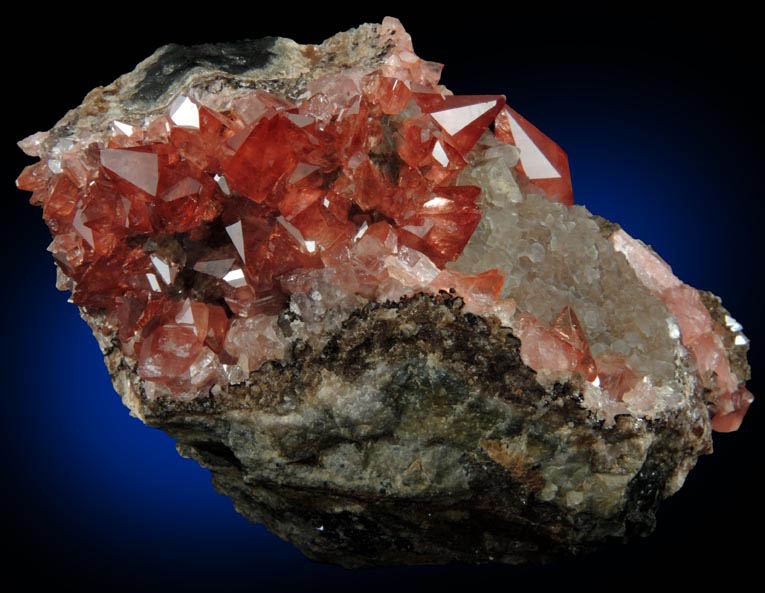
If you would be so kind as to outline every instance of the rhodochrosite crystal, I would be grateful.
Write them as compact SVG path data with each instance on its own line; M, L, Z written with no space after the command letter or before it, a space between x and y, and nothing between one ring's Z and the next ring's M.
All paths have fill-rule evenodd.
M736 431L753 398L747 390L746 337L716 297L682 283L652 249L574 202L567 158L563 150L497 95L456 96L439 83L442 65L420 59L399 21L387 17L381 25L364 25L315 46L274 39L194 47L166 46L110 86L97 88L49 132L34 134L19 144L40 161L25 168L17 180L50 227L59 288L69 291L98 339L117 390L134 415L176 437L180 451L211 469L216 488L233 498L239 511L292 541L313 558L350 565L541 560L589 549L610 538L650 531L658 502L678 489L700 454L711 452L711 430Z

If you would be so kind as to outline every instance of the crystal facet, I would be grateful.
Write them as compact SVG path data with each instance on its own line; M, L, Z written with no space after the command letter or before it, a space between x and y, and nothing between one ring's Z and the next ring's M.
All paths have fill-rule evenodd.
M514 145L520 150L520 158L516 167L518 172L525 175L533 183L545 191L550 198L567 205L573 205L573 193L567 156L562 149L512 108L506 105L498 115L494 123L496 137L501 142Z

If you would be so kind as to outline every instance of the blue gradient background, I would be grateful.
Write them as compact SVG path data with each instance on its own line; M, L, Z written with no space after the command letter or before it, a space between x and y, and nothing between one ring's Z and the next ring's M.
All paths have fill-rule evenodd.
M51 125L97 84L107 84L165 42L193 43L277 34L308 44L365 21L379 22L383 13L337 18L306 14L298 26L276 18L234 22L205 34L205 20L172 28L169 19L113 46L106 41L120 27L106 16L99 24L48 19L41 24L50 37L27 48L9 66L12 78L31 92L13 96L12 114L4 123L6 214L1 269L6 279L2 327L4 386L2 416L4 534L15 545L1 560L6 576L62 589L113 591L357 591L541 586L570 583L594 588L653 583L661 572L690 586L730 570L742 577L754 571L758 553L740 542L763 518L756 483L762 464L756 432L762 414L756 402L739 433L715 436L715 455L702 458L683 489L664 504L653 536L591 556L546 567L412 567L351 571L310 562L291 546L237 514L229 500L214 493L207 471L177 455L172 439L130 417L113 390L94 339L65 294L55 290L53 261L45 249L50 239L40 215L10 183L29 162L12 142ZM752 72L746 35L733 44L712 43L705 29L642 22L607 33L593 20L582 29L560 18L540 32L514 25L510 9L485 18L439 17L436 21L399 12L420 56L447 64L442 81L457 94L505 93L510 104L560 144L569 154L576 201L620 224L633 235L653 245L685 282L718 293L753 341L751 391L763 395L763 300L760 294L762 195L762 121L756 96L745 91ZM52 72L40 77L39 65L51 64ZM460 31L465 47L447 37ZM497 38L482 38L485 27L496 32ZM95 30L97 39L82 39L82 33ZM689 575L680 566L702 567Z

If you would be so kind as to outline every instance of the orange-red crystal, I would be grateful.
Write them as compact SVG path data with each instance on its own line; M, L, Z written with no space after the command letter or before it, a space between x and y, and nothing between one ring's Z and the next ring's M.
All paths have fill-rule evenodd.
M438 83L441 65L418 59L404 30L393 26L396 49L375 72L327 75L308 84L309 96L298 105L261 90L239 93L221 113L182 95L176 98L165 113L139 125L115 121L105 142L69 149L52 167L45 161L26 167L17 180L18 187L33 192L30 202L40 206L54 238L49 248L63 273L58 286L72 290L73 303L103 312L114 325L123 351L138 361L138 375L175 393L196 393L216 381L240 378L267 361L283 358L287 344L275 321L293 293L313 294L316 282L329 284L342 293L368 299L393 299L418 291L455 293L464 299L466 310L496 316L504 323L511 323L522 340L521 357L533 369L582 375L620 401L639 381L623 357L608 352L594 360L582 327L570 305L549 325L516 308L513 300L500 298L504 276L496 269L465 275L444 267L459 257L481 220L479 187L459 185L456 179L473 158L471 151L485 133L493 133L498 141L515 145L521 153L513 172L523 191L541 191L548 199L571 206L573 199L567 157L559 147L508 105L503 96L454 96ZM681 304L699 297L687 286L663 294L701 368L726 389L713 420L716 430L735 430L752 397L731 375L717 336L698 307Z
M105 143L76 148L65 155L56 174L43 162L25 168L17 186L33 192L32 202L39 205L55 239L50 246L78 306L101 309L116 322L123 351L137 358L139 376L182 393L216 380L216 365L237 363L246 368L281 354L277 330L260 341L247 332L267 331L270 317L284 309L291 291L310 286L311 270L329 270L342 290L368 298L392 297L416 290L457 290L474 309L498 300L503 276L495 269L473 277L445 270L443 265L458 258L480 221L479 188L455 184L471 150L506 105L503 96L456 97L437 84L440 67L407 53L407 39L401 38L402 48L380 70L366 74L327 76L310 84L311 96L297 105L260 90L238 95L225 112L218 112L185 96L176 97L166 113L140 125L114 121ZM246 352L246 345L264 349L259 355Z

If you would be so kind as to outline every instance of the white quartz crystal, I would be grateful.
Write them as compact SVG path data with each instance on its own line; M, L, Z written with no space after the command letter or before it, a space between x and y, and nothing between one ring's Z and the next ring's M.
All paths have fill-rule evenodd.
M479 201L483 217L460 258L446 266L468 274L497 267L505 276L502 296L515 299L519 310L528 312L547 323L551 323L566 305L571 306L581 321L594 357L610 351L623 354L634 371L649 382L655 393L672 393L674 381L680 336L664 304L644 287L622 253L618 252L601 230L596 218L582 205L567 206L549 201L540 193L522 192L512 170L514 147L497 146L497 141L489 134L485 134L470 166L461 173L458 185L479 185L482 189ZM635 393L635 406L642 411L650 409L645 383L640 393ZM593 386L589 392L601 391Z

